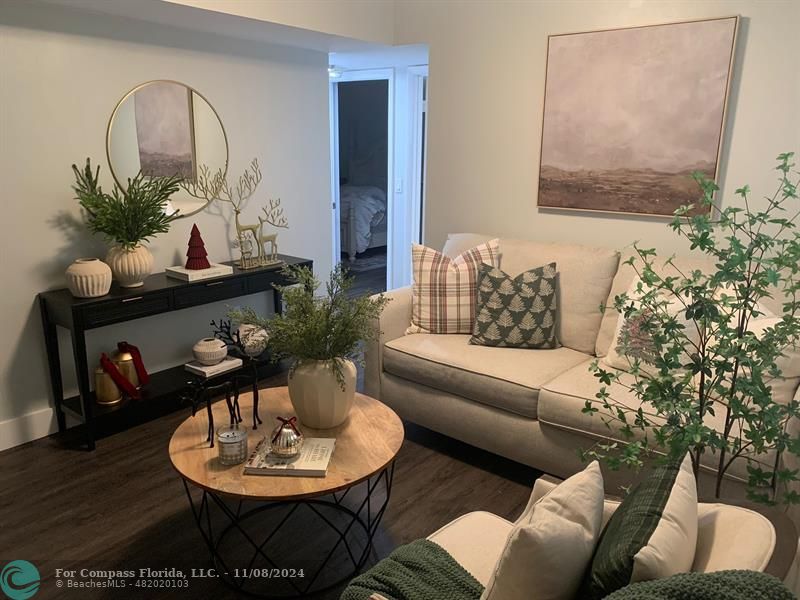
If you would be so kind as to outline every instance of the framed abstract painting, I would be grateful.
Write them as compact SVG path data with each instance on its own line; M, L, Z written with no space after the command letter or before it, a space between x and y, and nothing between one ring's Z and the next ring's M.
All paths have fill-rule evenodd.
M717 178L739 17L732 17L549 36L537 206L542 208L584 210L670 217L679 206L694 203L701 195L690 174L698 170L713 179Z
M196 174L196 163L192 90L183 84L170 81L154 81L137 89L134 94L135 114L140 167L143 175L157 177L178 176L185 179L194 179Z

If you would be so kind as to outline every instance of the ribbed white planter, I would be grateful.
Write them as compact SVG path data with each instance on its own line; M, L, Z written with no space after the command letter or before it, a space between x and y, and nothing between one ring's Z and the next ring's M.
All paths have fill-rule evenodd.
M73 296L81 298L91 298L106 295L109 291L112 280L112 272L108 265L96 258L78 258L67 269L65 273L68 287Z
M329 361L305 362L294 370L288 381L289 395L297 416L304 425L317 429L329 429L342 424L347 418L354 400L356 381L356 366L350 361L345 361L343 368L345 379L345 390L341 388L331 367Z
M154 261L153 256L146 247L139 245L130 250L117 246L111 248L107 254L106 261L112 270L114 277L119 283L121 287L129 288L142 286L146 277L152 272Z

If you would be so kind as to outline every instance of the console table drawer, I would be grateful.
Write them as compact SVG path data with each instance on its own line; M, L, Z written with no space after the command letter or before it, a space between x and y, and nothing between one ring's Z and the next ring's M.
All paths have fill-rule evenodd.
M231 280L227 279L217 280L198 285L192 285L191 287L174 290L175 306L176 309L186 308L192 306L199 305L244 295L245 293L245 281L241 278Z
M86 328L93 328L165 312L170 310L170 296L168 292L159 293L136 296L100 303L84 309L83 317Z
M277 271L270 273L265 273L252 275L247 278L247 293L250 294L263 291L268 291L273 290L274 284L283 285L287 285L286 277Z

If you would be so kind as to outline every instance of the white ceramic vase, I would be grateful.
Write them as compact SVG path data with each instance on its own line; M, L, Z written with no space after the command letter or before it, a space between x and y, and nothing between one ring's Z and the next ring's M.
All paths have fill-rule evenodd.
M289 378L288 383L289 395L297 416L304 425L317 429L329 429L342 424L347 418L354 400L356 383L356 368L353 362L346 360L343 365L345 384L344 391L340 386L329 361L308 361L296 367Z
M92 298L106 295L109 291L112 279L112 272L108 265L96 258L78 258L67 269L65 273L68 287L73 296L80 298Z
M228 350L226 344L220 340L215 338L203 338L193 345L192 349L195 360L204 365L210 366L218 364L227 356Z
M126 249L119 246L112 247L107 254L106 261L112 270L114 277L119 283L121 287L130 288L142 286L146 277L152 272L154 261L153 257L147 248L140 244L131 249Z

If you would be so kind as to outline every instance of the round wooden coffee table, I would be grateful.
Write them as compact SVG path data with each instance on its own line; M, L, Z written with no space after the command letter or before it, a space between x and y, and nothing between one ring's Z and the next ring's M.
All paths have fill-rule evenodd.
M299 424L305 437L336 437L336 446L325 477L265 476L244 476L243 465L225 466L218 462L218 449L207 442L208 418L204 411L183 421L172 436L169 446L170 460L182 479L196 523L212 557L214 568L210 573L242 593L269 598L305 597L337 586L358 572L367 560L374 536L389 500L395 460L404 439L403 422L389 407L366 395L358 394L346 423L336 428L318 431ZM243 428L247 426L249 452L277 425L276 417L294 415L286 386L260 390L263 425L256 431L246 424L252 423L252 393L244 393L239 398ZM212 405L213 420L218 426L229 424L229 412L225 401ZM313 547L320 559L309 561L307 550Z

